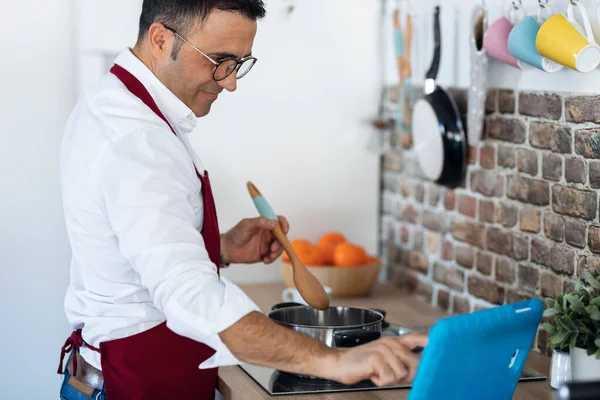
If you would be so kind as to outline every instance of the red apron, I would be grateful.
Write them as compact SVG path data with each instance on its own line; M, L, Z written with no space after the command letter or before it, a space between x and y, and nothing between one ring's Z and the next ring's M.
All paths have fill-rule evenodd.
M80 329L73 332L62 348L60 364L58 374L63 372L62 361L66 353L79 348L84 344L101 354L101 365L107 400L140 400L167 399L190 400L214 400L217 381L218 369L198 369L200 364L214 355L215 351L206 345L174 333L163 323L156 327L132 336L100 343L99 349L87 344L82 339ZM220 236L215 205L207 171L203 177L196 168L196 173L201 181L201 187L204 205L203 227L201 233L211 261L217 266L217 272L220 277ZM110 71L136 96L164 121L176 136L175 131L164 116L147 90L139 80L119 65L115 64ZM77 367L75 357L73 357L75 372Z

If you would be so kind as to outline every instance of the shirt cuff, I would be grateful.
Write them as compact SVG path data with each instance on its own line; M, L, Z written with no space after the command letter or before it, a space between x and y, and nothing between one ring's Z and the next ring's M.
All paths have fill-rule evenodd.
M254 311L261 312L260 308L237 286L229 281L225 278L221 276L221 282L226 286L225 293L226 297L217 326L217 332L221 332L227 329L249 313ZM223 366L238 365L241 363L231 352L217 333L216 338L217 345L215 354L210 358L200 364L199 369L205 369L214 368Z

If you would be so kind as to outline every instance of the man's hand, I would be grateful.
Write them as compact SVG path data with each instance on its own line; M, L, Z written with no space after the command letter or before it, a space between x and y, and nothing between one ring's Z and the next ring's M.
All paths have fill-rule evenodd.
M254 263L262 261L266 264L270 264L282 254L283 250L281 245L274 236L271 231L275 225L275 221L262 217L254 218L244 219L231 229L221 236L221 249L225 262L230 263ZM289 225L286 218L282 216L278 216L279 222L284 233L288 233L289 229Z
M346 384L352 384L369 379L377 386L412 382L417 372L420 356L412 352L413 348L426 346L427 336L423 334L409 334L396 337L387 337L362 345L347 349L340 348L341 352L336 364L329 372L332 375L327 378Z

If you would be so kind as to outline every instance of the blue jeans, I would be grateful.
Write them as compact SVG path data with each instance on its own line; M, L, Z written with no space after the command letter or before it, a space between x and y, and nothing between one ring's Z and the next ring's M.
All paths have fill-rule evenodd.
M64 369L64 375L63 380L60 391L60 400L106 400L106 396L105 392L104 387L100 390L95 390L91 397L89 397L70 386L68 382L71 376L68 370L68 366L71 359L72 353L71 354Z

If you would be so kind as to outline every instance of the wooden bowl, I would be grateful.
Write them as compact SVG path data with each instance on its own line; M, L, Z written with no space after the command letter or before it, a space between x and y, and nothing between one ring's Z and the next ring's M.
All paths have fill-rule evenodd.
M308 270L320 281L323 286L329 286L332 290L331 297L361 297L369 295L372 288L377 281L379 272L381 267L381 260L376 257L371 264L347 267L325 266L307 266ZM291 288L295 288L293 277L293 270L291 264L282 259L280 261L280 270L282 274L285 285Z

